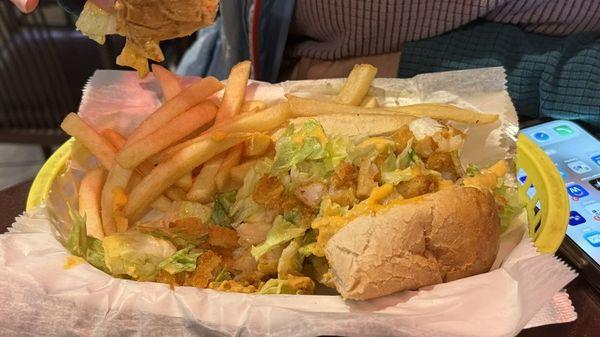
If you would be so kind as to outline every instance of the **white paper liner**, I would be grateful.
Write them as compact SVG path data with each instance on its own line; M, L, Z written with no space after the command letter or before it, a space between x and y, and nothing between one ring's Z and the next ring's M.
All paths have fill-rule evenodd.
M55 239L44 208L39 208L18 218L10 233L0 236L0 299L12 305L0 307L0 332L4 335L21 336L25 332L46 336L75 334L82 335L130 335L157 336L172 335L305 336L328 335L361 336L369 335L422 336L514 336L524 327L568 321L576 318L570 301L564 292L556 293L577 275L569 268L550 254L538 254L526 235L505 259L501 267L491 272L414 291L408 291L365 302L345 301L336 296L250 295L218 292L206 289L179 287L173 291L165 284L115 279L85 263L65 270L65 263L70 255Z
M560 322L577 317L567 297L558 292L577 274L550 254L539 255L524 232L525 218L519 218L503 236L499 255L492 272L415 291L404 292L365 302L342 301L338 296L247 295L184 287L173 290L163 284L137 282L113 278L85 263L69 269L63 268L68 254L59 242L43 208L19 217L10 234L0 235L0 300L14 304L12 313L0 311L2 334L17 335L26 331L35 331L35 335L57 335L57 330L87 335L229 335L252 336L270 335L283 336L344 335L467 336L509 336L517 333L530 322L531 326ZM501 115L500 121L491 125L469 129L462 159L464 163L487 164L499 159L513 157L518 126L515 110L505 89L505 76L502 68L481 69L420 75L412 79L376 79L370 92L383 105L408 104L423 102L447 102ZM85 90L79 114L97 129L112 127L126 135L160 103L159 90L151 76L140 82L133 72L97 71ZM335 92L343 83L342 79L287 82L275 85L253 82L246 98L264 100L270 103L282 100L285 93L316 97ZM60 192L52 197L73 195L75 179L56 187ZM61 222L54 222L60 233L66 232ZM12 319L14 311L19 312L19 318Z

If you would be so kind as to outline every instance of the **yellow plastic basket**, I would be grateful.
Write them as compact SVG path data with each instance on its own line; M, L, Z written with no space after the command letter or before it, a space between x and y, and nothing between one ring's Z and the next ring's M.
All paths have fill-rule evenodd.
M560 175L551 160L533 141L521 134L518 139L516 161L517 168L525 171L527 175L525 183L519 186L518 192L526 203L529 228L529 233L538 248L541 252L554 253L560 245L565 235L569 217L569 202L565 187ZM54 179L63 172L70 154L73 141L72 139L61 146L48 160L43 166L36 177L29 192L26 209L29 210L43 203L49 192ZM535 187L535 194L529 198L528 191L531 185Z
M525 181L518 189L519 194L526 203L526 207L528 220L529 234L540 252L553 253L557 251L565 235L569 219L570 206L564 183L557 169L552 161L541 148L525 135L520 134L517 143L516 166L525 172L527 177ZM535 193L530 197L528 192L533 186Z

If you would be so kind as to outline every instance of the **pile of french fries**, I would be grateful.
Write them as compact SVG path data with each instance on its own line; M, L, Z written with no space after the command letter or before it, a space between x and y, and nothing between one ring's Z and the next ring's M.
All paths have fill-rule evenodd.
M79 190L79 211L87 217L88 234L100 238L118 232L124 232L152 208L164 212L168 211L173 200L188 200L203 203L211 203L215 194L239 188L246 174L258 157L273 151L272 133L286 124L290 118L330 114L361 115L404 118L408 116L433 118L475 124L495 122L499 117L442 104L422 104L394 107L378 107L376 98L369 95L369 89L377 71L375 67L368 65L356 65L338 95L328 101L320 101L287 95L287 102L267 107L264 102L245 100L251 65L248 60L233 67L225 86L214 77L206 77L184 88L174 73L156 64L151 68L162 89L165 102L126 138L111 129L95 130L75 113L67 115L61 126L64 131L86 147L98 159L99 167L86 173ZM216 94L224 89L222 99L217 99Z

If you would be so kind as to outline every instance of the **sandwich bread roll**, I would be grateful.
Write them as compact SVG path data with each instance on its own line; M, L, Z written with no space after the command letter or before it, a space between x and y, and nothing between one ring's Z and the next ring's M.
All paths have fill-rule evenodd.
M404 290L417 289L421 287L450 281L490 271L499 247L500 222L493 196L489 193L470 187L455 187L419 197L403 201L374 215L366 215L354 219L332 237L327 244L326 253L337 290L346 299L364 300L382 296Z
M213 23L218 9L218 0L117 0L115 4L116 16L116 33L126 37L126 43L124 49L117 59L117 65L130 66L138 70L140 76L145 76L149 70L147 58L161 63L165 58L159 45L160 41L167 40L190 35L196 31Z

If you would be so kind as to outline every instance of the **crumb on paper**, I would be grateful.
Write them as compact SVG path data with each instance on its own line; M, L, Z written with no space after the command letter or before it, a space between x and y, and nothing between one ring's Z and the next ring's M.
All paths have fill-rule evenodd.
M85 261L83 258L76 256L71 255L67 256L64 266L64 269L70 269L78 265L85 263Z

